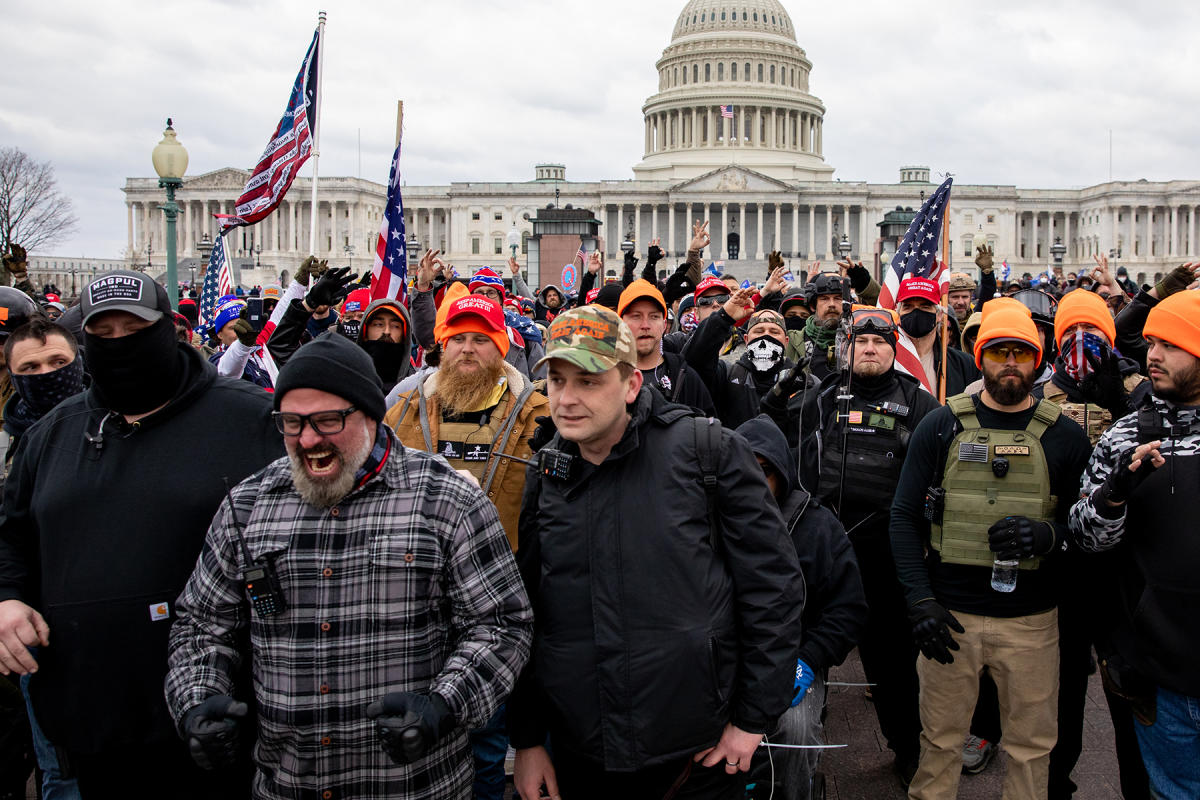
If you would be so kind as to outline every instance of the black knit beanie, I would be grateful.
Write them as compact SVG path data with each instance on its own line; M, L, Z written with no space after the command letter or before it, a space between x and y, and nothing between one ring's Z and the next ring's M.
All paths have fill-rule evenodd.
M625 287L618 283L610 283L601 288L593 302L611 309L615 311L618 306L621 294Z
M279 372L274 391L274 409L279 410L281 399L289 390L301 388L317 389L342 397L373 420L382 421L386 411L384 393L372 360L364 350L340 334L322 336L299 348Z

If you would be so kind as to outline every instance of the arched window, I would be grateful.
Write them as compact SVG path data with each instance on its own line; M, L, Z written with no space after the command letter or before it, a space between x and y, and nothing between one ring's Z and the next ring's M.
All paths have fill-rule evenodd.
M688 72L685 65L682 72L682 78L683 78L682 82L685 86L688 82Z
M698 65L694 64L692 74L692 82L694 83L698 82Z
M721 12L721 20L724 21L726 20L726 13L723 9Z
M759 63L757 66L757 78L758 82L763 82L763 77L764 73L763 64Z
M677 67L673 69L673 77L672 86L678 85L679 81L679 71Z
M744 70L745 80L748 82L751 78L751 64L747 61L744 66Z
M711 82L711 64L707 63L705 65L705 82Z
M724 81L724 62L718 63L717 77L718 81Z
M758 20L758 16L757 12L754 12L752 16L753 16L753 21L757 22Z
M738 78L737 72L738 72L737 68L738 66L736 62L732 62L731 65L731 77L730 75L732 81L736 81Z
M745 21L748 19L748 15L746 11L743 11L743 17L742 15L743 21Z
M796 75L795 68L791 68L791 86L794 88L796 85Z
M706 20L705 14L703 13L702 12L700 19L701 23L705 22Z
M775 84L775 66L771 64L769 73L770 75L770 82Z

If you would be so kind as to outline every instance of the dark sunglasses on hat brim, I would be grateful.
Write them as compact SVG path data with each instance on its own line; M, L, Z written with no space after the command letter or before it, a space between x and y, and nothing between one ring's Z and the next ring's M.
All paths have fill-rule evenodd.
M731 295L727 294L719 295L707 295L696 299L695 304L702 307L716 305L720 306L725 304L730 299Z

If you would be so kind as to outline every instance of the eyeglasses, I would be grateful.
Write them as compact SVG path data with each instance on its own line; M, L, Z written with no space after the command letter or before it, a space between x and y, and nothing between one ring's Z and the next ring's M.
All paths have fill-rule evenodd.
M284 436L300 436L306 423L317 433L323 435L333 435L344 431L346 418L357 411L356 407L352 406L341 410L321 411L305 415L293 413L277 412L272 413L277 428Z
M982 352L983 357L990 362L1002 364L1006 363L1011 356L1016 363L1021 364L1032 362L1036 357L1036 351L1027 347L1017 345L1015 346L1005 346L985 347Z
M730 298L730 294L724 294L722 295L716 295L702 296L695 301L697 306L705 307L713 305L724 305Z

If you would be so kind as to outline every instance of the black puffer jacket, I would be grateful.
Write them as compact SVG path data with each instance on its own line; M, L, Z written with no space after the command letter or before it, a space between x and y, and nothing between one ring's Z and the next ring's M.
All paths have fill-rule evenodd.
M225 477L232 486L283 454L282 440L271 419L270 395L246 381L220 377L192 346L178 344L179 357L187 363L178 393L168 405L130 426L98 406L93 389L64 401L28 430L18 448L5 489L0 528L0 600L20 599L41 612L49 625L51 646L41 649L30 690L37 718L54 744L81 754L178 739L164 700L163 682L167 669L167 642L176 600L196 564L211 519L225 496Z
M720 556L712 550L692 410L667 402L644 386L631 408L632 417L624 436L600 466L579 460L577 473L564 483L543 478L531 467L520 521L521 545L517 557L536 617L532 657L508 703L509 732L515 748L541 745L549 731L553 747L596 762L608 771L630 771L692 755L717 742L726 722L752 732L770 732L790 702L804 588L797 558L777 506L744 439L722 430L717 466ZM578 455L578 447L556 436L548 446Z
M703 380L712 398L718 416L724 425L735 428L758 414L761 398L773 387L778 376L791 368L792 362L782 358L775 370L769 373L754 372L748 352L744 353L733 367L720 358L720 348L733 332L736 326L731 317L721 308L701 322L681 352L685 360Z

